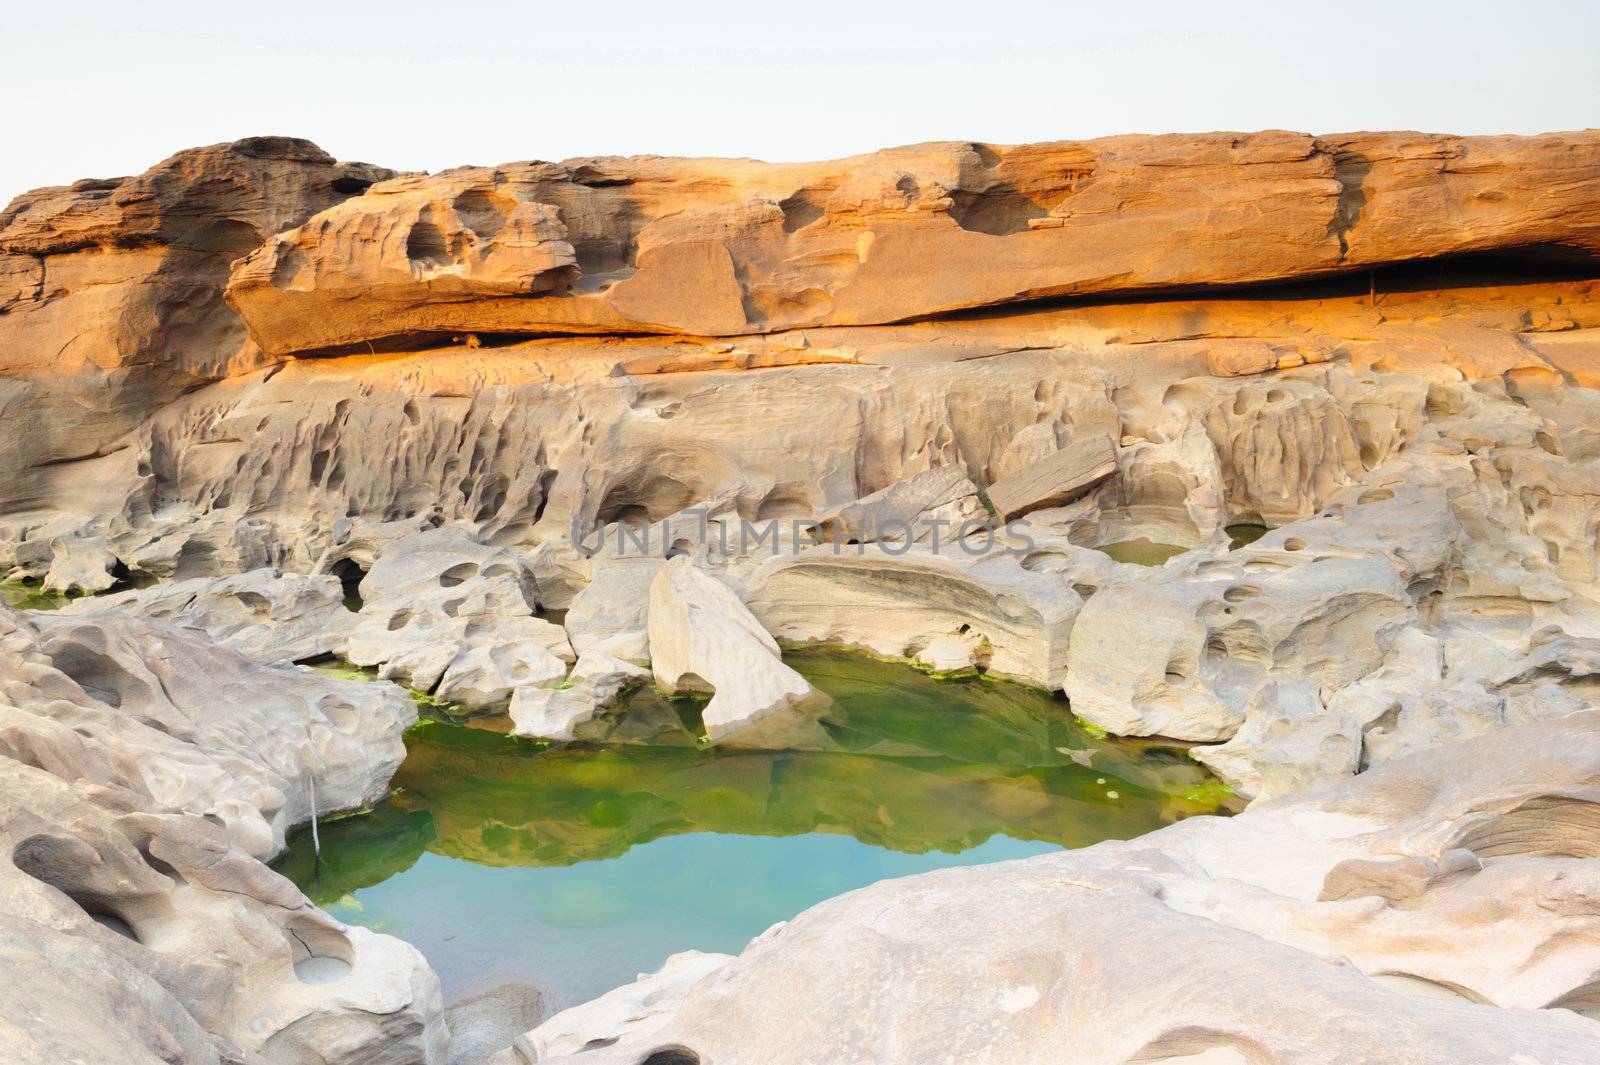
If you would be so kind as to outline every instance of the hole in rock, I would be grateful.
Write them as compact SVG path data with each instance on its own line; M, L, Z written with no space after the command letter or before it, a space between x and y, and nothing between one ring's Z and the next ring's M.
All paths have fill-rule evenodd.
M485 188L468 188L457 196L452 206L464 224L483 240L492 239L503 227L507 217L516 207L516 201L508 196L495 196Z
M445 236L438 226L428 221L419 221L412 228L408 236L406 250L408 259L420 263L434 265L445 265L451 262Z
M359 563L349 557L336 561L330 571L340 582L343 601L346 608L353 612L359 612L364 604L360 591L360 586L367 572Z
M142 683L134 678L116 661L79 644L68 644L53 653L51 659L53 665L77 684L92 698L114 708L121 708L124 690L131 685L142 687Z
M683 1046L679 1045L659 1048L640 1060L639 1065L700 1065L701 1059L697 1053Z
M1357 500L1358 505L1380 502L1394 498L1395 494L1393 490L1385 488L1367 491L1362 493Z
M1304 549L1306 545L1302 539L1294 537L1290 537L1285 540L1283 546L1286 551L1299 551Z
M123 919L113 914L105 913L98 913L86 910L91 919L97 924L117 934L138 943L139 939L131 925Z
M242 591L234 593L234 598L242 605L254 613L264 614L271 610L271 602L267 597L256 592L248 591Z
M808 518L815 510L811 493L802 486L785 485L775 487L764 496L755 513L754 520L764 521L782 518Z
M634 504L620 506L609 519L602 519L602 524L619 523L634 528L641 528L650 524L651 519L648 510L642 506Z
M478 574L478 564L469 562L463 562L448 568L441 573L438 579L440 586L445 588L456 587Z
M1226 526L1225 530L1230 540L1230 550L1239 548L1254 543L1269 531L1266 525L1255 523L1236 523Z
M387 626L387 630L391 632L398 631L408 625L411 618L411 611L408 609L403 609L394 613L389 620Z
M348 196L362 193L374 183L369 180L352 176L344 176L333 179L330 186L334 192Z
M122 561L118 559L108 571L115 581L107 591L107 595L132 589L147 588L157 583L156 578L142 571L132 570Z

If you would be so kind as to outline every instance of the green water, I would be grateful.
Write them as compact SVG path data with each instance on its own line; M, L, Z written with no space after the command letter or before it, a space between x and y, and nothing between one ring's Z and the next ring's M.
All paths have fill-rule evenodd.
M558 748L502 735L500 722L423 722L407 736L409 755L395 779L396 795L372 812L322 825L323 865L314 871L308 833L298 833L276 866L340 919L402 936L420 948L441 975L447 994L485 976L519 976L542 984L564 1003L575 1004L627 982L684 948L736 952L754 935L827 897L882 879L948 866L1017 858L1141 833L1184 816L1214 812L1230 799L1181 751L1155 745L1100 740L1074 722L1064 701L1034 690L977 679L939 681L909 667L836 652L790 654L787 660L836 701L819 722L815 751L709 750L695 741L693 705L642 690L620 711L594 722L587 741Z
M1233 524L1227 526L1225 530L1230 539L1230 548L1234 549L1254 543L1269 531L1268 526L1256 524Z
M0 582L0 597L6 605L17 609L32 610L55 610L81 595L44 590L41 582L34 580Z
M1119 562L1150 566L1163 566L1169 559L1187 551L1185 547L1153 541L1147 538L1137 538L1098 546L1097 549ZM1267 526L1248 524L1235 524L1225 527L1231 550L1253 543L1268 531Z
M1097 549L1119 562L1150 566L1161 566L1169 559L1188 550L1181 546L1155 542L1145 537L1103 545Z

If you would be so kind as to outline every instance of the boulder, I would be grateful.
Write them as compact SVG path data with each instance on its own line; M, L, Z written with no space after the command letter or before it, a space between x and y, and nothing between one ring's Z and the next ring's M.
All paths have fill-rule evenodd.
M996 481L987 488L988 499L1002 519L1009 521L1036 510L1059 506L1072 500L1117 472L1117 448L1109 436L1095 435L1069 442L1065 447Z
M229 843L230 831L207 817L175 813L145 788L149 778L110 769L123 757L142 757L156 774L181 771L181 756L147 746L125 752L9 705L9 691L0 701L0 847L10 858L0 866L7 911L0 918L0 959L9 980L0 1013L6 1060L21 1065L50 1065L64 1060L215 1063L249 1061L278 1065L314 1060L340 1065L386 1062L445 1065L446 1038L437 979L418 951L398 939L342 925L313 907L292 884ZM248 714L227 706L236 726L250 728Z
M538 600L531 571L518 553L477 543L466 528L447 526L390 543L381 550L361 583L362 608L350 636L348 658L358 665L379 667L380 675L423 691L445 690L439 698L456 697L470 707L502 703L519 685L560 683L563 664L575 659L563 628L533 615Z
M404 757L403 731L416 720L416 705L393 685L330 679L293 666L263 664L212 643L199 634L161 622L109 615L87 617L22 614L0 607L0 699L10 726L0 736L0 753L43 763L62 779L115 783L142 793L150 810L216 818L233 846L262 860L282 850L286 830L311 818L370 805L387 794L389 779Z
M817 516L816 538L826 542L850 543L920 541L931 536L954 541L964 522L980 522L988 516L978 496L978 489L958 467L947 466L930 469L838 507L829 508Z
M707 738L714 741L748 740L757 733L781 732L787 721L825 699L801 676L781 661L778 645L735 594L716 579L680 555L663 565L650 586L648 617L652 672L658 685L669 692L710 689L714 694L701 714Z
M574 740L576 729L613 702L628 689L644 683L651 677L651 671L597 651L589 651L580 656L564 687L526 686L517 688L511 698L509 708L514 734L560 742Z

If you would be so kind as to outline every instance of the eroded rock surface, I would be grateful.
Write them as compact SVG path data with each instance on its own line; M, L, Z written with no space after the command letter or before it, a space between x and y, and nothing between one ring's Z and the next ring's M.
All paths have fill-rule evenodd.
M108 617L46 619L0 608L0 855L0 887L8 900L0 934L9 992L0 1008L7 1061L260 1062L268 1063L401 1061L443 1065L446 1042L437 980L418 952L397 939L339 925L259 861L281 848L286 827L322 814L375 802L403 754L399 732L416 717L409 699L392 687L330 680L293 668L260 665L167 624Z
M228 293L263 349L274 355L449 333L653 332L724 336L833 325L878 324L1027 299L1295 279L1428 256L1490 251L1549 252L1590 261L1600 249L1600 140L1590 133L1524 138L1462 138L1401 134L1306 135L1270 132L1106 139L1013 146L937 142L818 164L614 157L514 164L395 178L276 237L237 266Z

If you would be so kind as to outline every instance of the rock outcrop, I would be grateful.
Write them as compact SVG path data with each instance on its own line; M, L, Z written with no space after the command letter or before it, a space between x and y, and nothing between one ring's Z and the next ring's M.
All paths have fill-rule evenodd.
M1600 252L1600 137L1589 133L1523 138L1463 138L1402 134L1266 134L1132 137L1015 146L957 143L919 145L825 163L776 165L740 160L599 158L512 164L393 179L276 237L236 267L228 295L268 354L287 354L462 334L657 333L728 336L823 326L880 324L1031 299L1285 281L1440 255L1505 252L1592 262Z
M61 609L63 617L124 614L164 620L203 632L217 643L263 662L290 662L344 654L357 616L346 608L340 580L330 575L285 574L269 568L216 578L196 578L151 587L77 599Z
M782 718L799 714L822 698L804 678L780 660L778 645L733 592L682 556L667 561L650 585L648 621L652 670L658 685L668 692L709 688L714 693L701 714L707 738L714 740L748 739L758 732L768 738L787 723Z
M8 419L28 413L29 431L0 436L0 466L14 472L0 484L0 514L23 510L49 496L50 463L111 455L153 409L198 386L273 362L249 339L243 324L222 301L231 261L260 247L264 240L394 174L380 167L339 163L307 140L261 137L180 152L137 177L80 181L66 188L46 188L23 194L0 213L0 409ZM91 514L115 503L97 497L78 500L82 513Z
M479 544L458 527L445 527L402 539L380 551L360 586L364 601L348 642L348 658L358 665L379 667L379 674L448 701L474 706L504 704L519 686L560 684L575 657L562 628L532 615L538 604L533 575L516 553Z
M289 666L263 666L169 625L114 617L52 618L0 609L0 855L0 884L8 903L0 925L0 951L10 991L0 1008L5 1060L38 1065L65 1060L298 1063L311 1058L346 1065L382 1060L443 1065L446 1041L437 980L418 951L396 939L339 925L258 861L282 848L285 828L314 816L359 807L381 797L404 752L399 733L417 717L411 701L392 687L331 680Z

